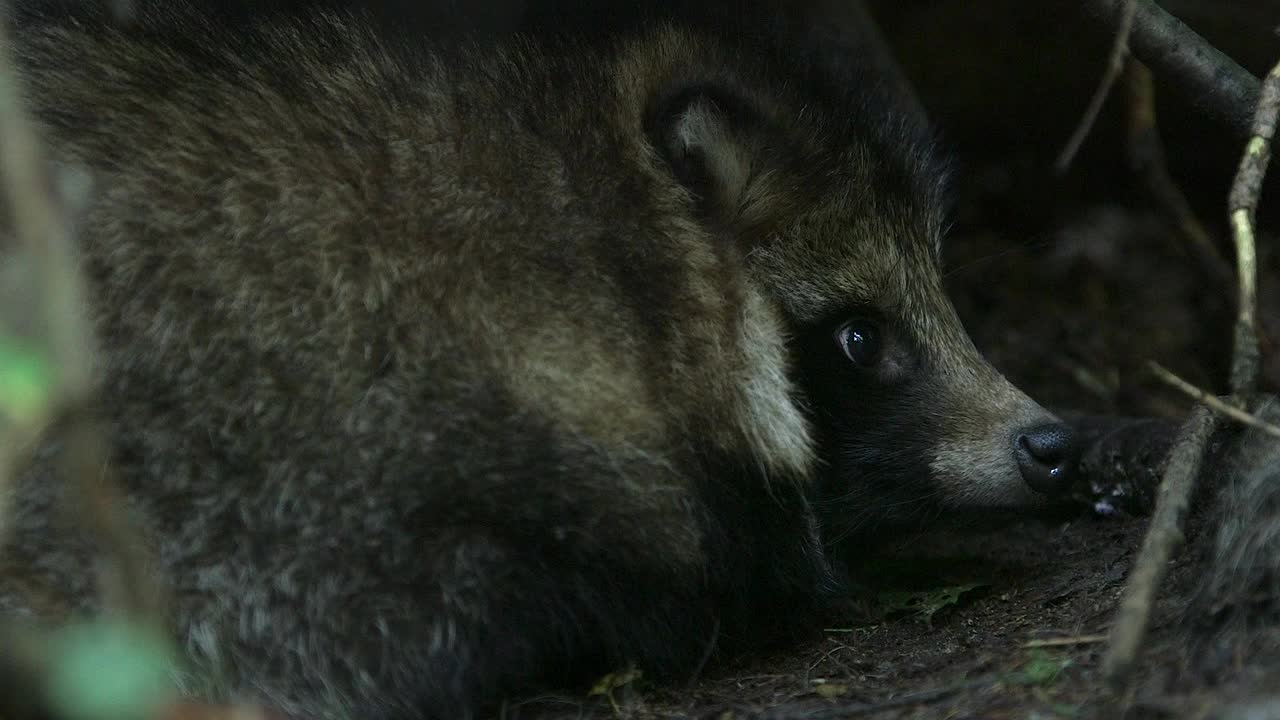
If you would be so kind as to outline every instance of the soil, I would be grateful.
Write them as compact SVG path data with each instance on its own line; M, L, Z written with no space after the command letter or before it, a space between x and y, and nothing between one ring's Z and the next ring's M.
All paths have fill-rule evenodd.
M1051 409L1166 420L1133 427L1124 444L1095 453L1093 501L1116 492L1110 503L1086 503L1062 520L1036 520L979 534L946 532L902 539L863 559L853 575L869 585L845 608L814 619L815 637L771 654L714 662L690 687L654 689L638 678L598 695L540 699L506 707L504 717L605 718L1056 718L1280 718L1280 624L1264 625L1211 673L1198 659L1205 635L1193 601L1204 574L1212 521L1193 514L1187 544L1169 567L1133 687L1119 695L1108 690L1099 670L1108 632L1134 556L1143 539L1161 452L1190 402L1150 374L1151 359L1215 393L1225 393L1235 290L1216 283L1190 253L1179 229L1156 207L1125 160L1122 104L1112 102L1070 173L1055 177L1051 164L1092 91L1097 75L1081 70L1081 57L1092 52L1100 69L1106 45L1033 3L991 2L978 14L969 3L943 1L885 4L881 16L921 95L959 156L958 201L946 259L948 284L963 319L982 351L1014 381ZM1225 221L1225 198L1241 144L1178 104L1162 99L1158 110L1173 173L1229 262L1234 262ZM1280 267L1277 181L1270 180L1261 217L1261 313L1267 334L1280 340ZM1217 16L1221 24L1201 31L1244 44L1227 48L1260 75L1267 69L1256 60L1278 54L1280 45L1255 26L1226 27L1232 18ZM1262 385L1269 392L1280 390L1280 355L1269 351ZM1222 466L1210 462L1201 481L1208 498ZM974 104L971 98L984 93L991 105Z
M913 540L909 550L889 554L918 573L933 572L927 584L907 583L905 587L963 588L980 584L931 616L909 610L878 621L852 615L828 617L821 638L770 656L742 659L717 668L689 690L642 692L628 687L613 692L616 709L603 696L589 703L565 697L559 713L544 698L536 707L554 717L705 718L931 718L1095 718L1100 708L1098 665L1105 644L1098 638L1106 632L1133 552L1140 540L1144 522L1082 518L1062 525L1031 524L962 540L946 535ZM1158 632L1171 630L1164 612L1156 622ZM1184 577L1175 571L1175 584Z

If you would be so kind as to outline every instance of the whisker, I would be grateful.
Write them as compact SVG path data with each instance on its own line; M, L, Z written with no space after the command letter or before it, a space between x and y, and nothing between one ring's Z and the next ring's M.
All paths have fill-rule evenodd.
M942 274L942 278L946 279L960 272L972 269L978 265L989 263L1013 254L1028 252L1054 246L1063 242L1057 238L1048 238L1043 240L1010 247L998 252L982 256L952 268Z

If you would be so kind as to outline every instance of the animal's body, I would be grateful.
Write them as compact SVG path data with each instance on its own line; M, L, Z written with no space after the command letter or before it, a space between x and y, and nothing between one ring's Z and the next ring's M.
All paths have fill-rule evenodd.
M462 718L485 704L544 682L581 681L634 661L651 677L678 677L696 667L712 645L751 644L781 616L795 617L831 583L824 543L866 527L921 522L943 513L1032 508L1053 485L1066 448L1052 417L1007 383L972 348L943 292L935 255L942 224L939 171L926 135L877 107L873 94L789 61L786 52L673 24L647 25L602 41L545 35L394 45L340 16L288 17L222 34L178 9L151 8L129 31L58 19L24 25L18 37L22 85L55 160L89 171L92 202L77 224L102 354L101 408L112 429L114 468L159 559L176 630L199 669L302 718ZM0 611L60 618L92 609L92 544L54 523L53 444L42 449L17 489L14 534L0 556Z

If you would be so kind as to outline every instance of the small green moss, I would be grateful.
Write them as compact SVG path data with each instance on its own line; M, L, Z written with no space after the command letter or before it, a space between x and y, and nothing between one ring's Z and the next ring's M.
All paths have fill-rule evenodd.
M1072 659L1064 657L1057 657L1039 649L1035 649L1030 653L1027 661L1019 671L1010 679L1017 684L1043 686L1050 685L1056 681L1065 669L1072 664Z
M893 591L883 592L878 595L877 600L882 617L898 614L906 614L930 624L937 613L946 608L959 605L964 595L980 588L987 587L987 583L968 583L921 591Z

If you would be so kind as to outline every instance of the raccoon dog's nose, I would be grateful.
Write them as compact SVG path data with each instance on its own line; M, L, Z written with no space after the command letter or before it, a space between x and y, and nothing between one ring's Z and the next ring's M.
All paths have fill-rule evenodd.
M1025 430L1017 436L1015 451L1021 475L1031 488L1041 493L1052 494L1066 490L1071 482L1072 471L1076 458L1076 447L1071 429L1063 423L1053 423L1035 427Z

